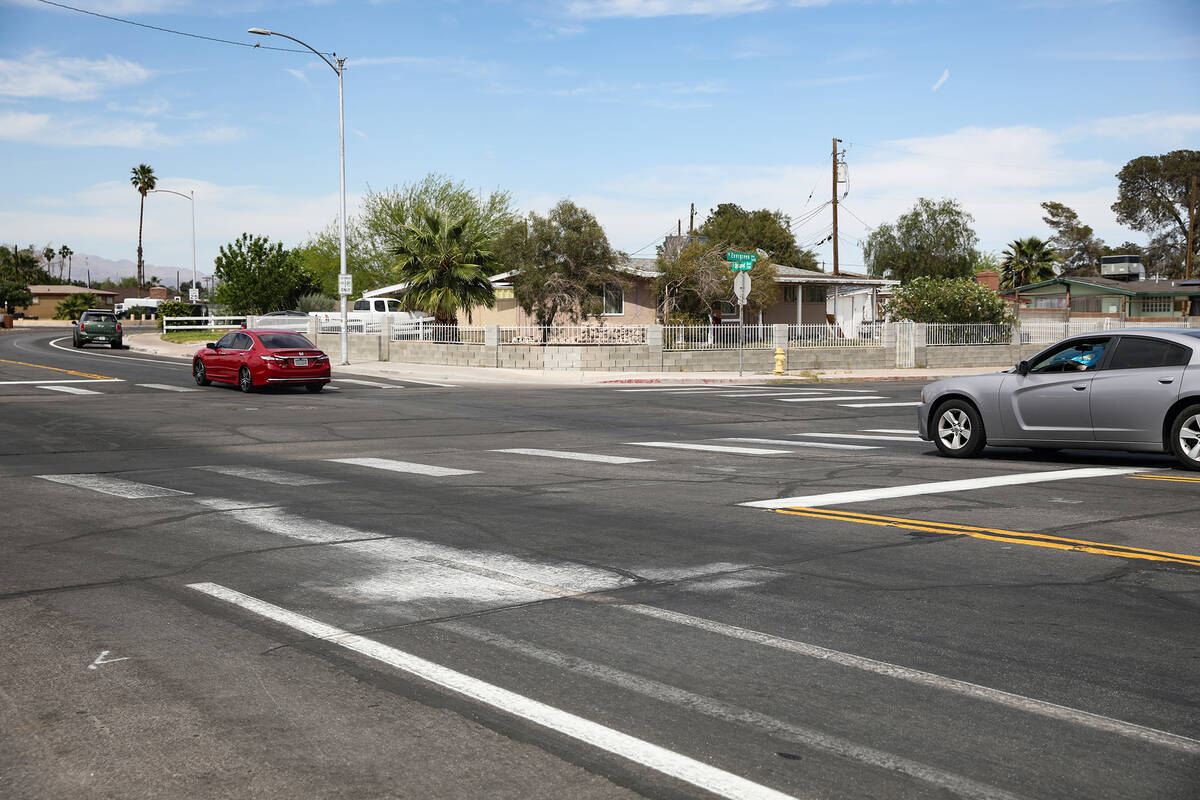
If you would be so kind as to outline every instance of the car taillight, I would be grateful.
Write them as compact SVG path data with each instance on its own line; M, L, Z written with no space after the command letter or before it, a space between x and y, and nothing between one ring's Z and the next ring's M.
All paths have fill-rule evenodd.
M264 361L274 362L275 361L284 361L285 359L270 355L260 355L260 358Z
M116 333L120 334L121 332L122 334L122 327L119 321L116 325Z

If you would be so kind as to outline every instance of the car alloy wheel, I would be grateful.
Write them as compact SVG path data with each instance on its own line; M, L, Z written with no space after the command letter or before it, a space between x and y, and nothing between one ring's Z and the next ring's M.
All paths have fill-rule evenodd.
M1171 427L1170 442L1172 451L1182 466L1194 470L1200 470L1200 405L1192 405L1182 410L1176 417Z
M194 361L193 373L196 384L202 386L207 386L211 384L211 381L207 378L206 369L203 362L199 360Z
M239 372L238 384L241 391L247 393L253 392L254 387L253 380L250 372L247 367L242 367Z
M934 442L943 455L953 457L973 457L981 451L985 442L983 423L978 413L970 403L962 400L951 400L938 407L935 416L935 427Z

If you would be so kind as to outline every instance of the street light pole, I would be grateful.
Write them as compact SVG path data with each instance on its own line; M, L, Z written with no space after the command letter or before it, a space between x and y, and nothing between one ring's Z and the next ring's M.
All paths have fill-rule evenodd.
M195 223L194 204L194 190L189 190L189 194L185 194L176 191L163 189L152 189L150 193L170 193L188 199L191 203L192 254L192 286L197 288L196 255Z
M291 36L261 28L249 28L248 33L265 36L280 36L297 43L314 53L333 69L338 78L339 114L340 191L339 246L339 291L341 318L340 345L340 364L348 365L348 341L347 337L348 317L346 282L347 275L345 222L346 218L344 126L343 78L345 58L338 58L334 52L332 61L323 54L304 42Z

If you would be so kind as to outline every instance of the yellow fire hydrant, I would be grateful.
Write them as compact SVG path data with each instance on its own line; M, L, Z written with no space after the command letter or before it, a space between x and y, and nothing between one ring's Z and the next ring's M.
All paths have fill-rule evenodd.
M785 371L786 356L783 347L777 347L774 356L775 365L774 372L775 375L783 375Z

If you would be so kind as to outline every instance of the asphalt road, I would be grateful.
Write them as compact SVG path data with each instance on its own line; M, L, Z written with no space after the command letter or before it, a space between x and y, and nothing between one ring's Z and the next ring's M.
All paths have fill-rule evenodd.
M691 798L1193 798L1200 794L1200 526L1196 525L1200 475L1178 471L1166 456L989 449L981 460L948 461L914 436L919 384L908 382L765 386L439 387L384 380L336 382L318 396L291 389L244 394L229 386L195 387L186 362L122 351L72 351L67 330L0 335L0 797Z

